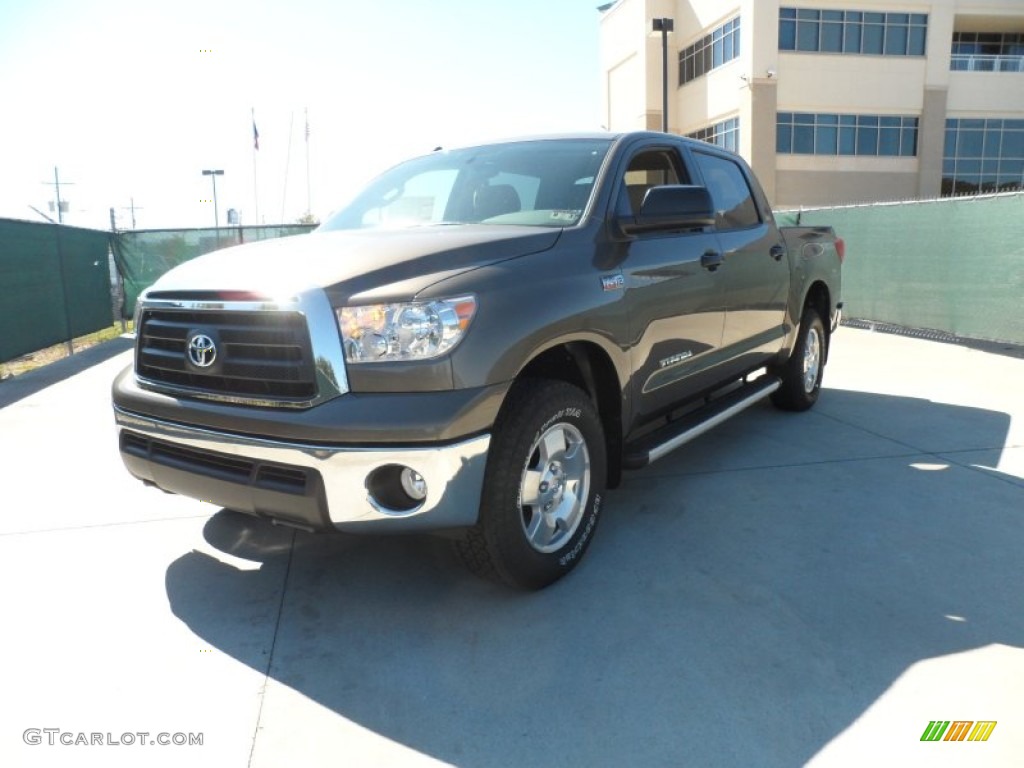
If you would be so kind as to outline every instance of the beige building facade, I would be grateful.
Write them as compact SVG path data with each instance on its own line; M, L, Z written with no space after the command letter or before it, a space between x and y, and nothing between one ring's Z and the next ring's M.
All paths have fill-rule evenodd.
M657 19L673 20L667 38L668 132L706 139L739 152L752 166L776 207L810 206L928 198L1024 188L1024 0L938 0L902 3L885 0L622 0L604 9L600 24L605 126L610 130L662 129L662 34L653 30Z

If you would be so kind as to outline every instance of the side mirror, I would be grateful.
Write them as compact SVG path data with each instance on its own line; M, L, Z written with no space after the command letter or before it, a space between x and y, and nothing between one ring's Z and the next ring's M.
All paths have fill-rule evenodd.
M639 215L635 217L623 217L619 219L619 228L626 234L634 234L643 232L691 229L700 229L714 225L715 219L714 206L710 195L705 187L686 185L664 185L650 188L643 199Z

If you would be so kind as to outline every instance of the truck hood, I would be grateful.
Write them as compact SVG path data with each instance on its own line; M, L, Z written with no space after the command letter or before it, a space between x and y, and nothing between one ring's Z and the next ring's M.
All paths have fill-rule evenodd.
M474 268L552 248L562 230L517 226L479 225L442 225L390 230L374 229L316 232L227 248L200 256L165 273L149 291L246 291L274 297L292 296L313 288L327 289L334 301L409 299L435 282Z

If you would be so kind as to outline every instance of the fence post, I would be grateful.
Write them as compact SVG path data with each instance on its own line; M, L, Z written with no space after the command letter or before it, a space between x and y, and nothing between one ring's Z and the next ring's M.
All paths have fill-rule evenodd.
M73 342L68 294L67 278L62 243L60 224L54 224L56 252L59 268L59 274L63 303L63 307L65 318L65 333L66 339L65 343L67 352L69 356L74 354Z

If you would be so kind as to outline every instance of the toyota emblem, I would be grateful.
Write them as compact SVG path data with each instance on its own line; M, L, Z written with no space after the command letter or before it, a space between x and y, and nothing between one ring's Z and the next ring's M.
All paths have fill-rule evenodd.
M198 333L191 337L188 343L187 354L190 362L195 366L199 368L208 368L215 362L217 354L216 346L212 338L206 334Z

